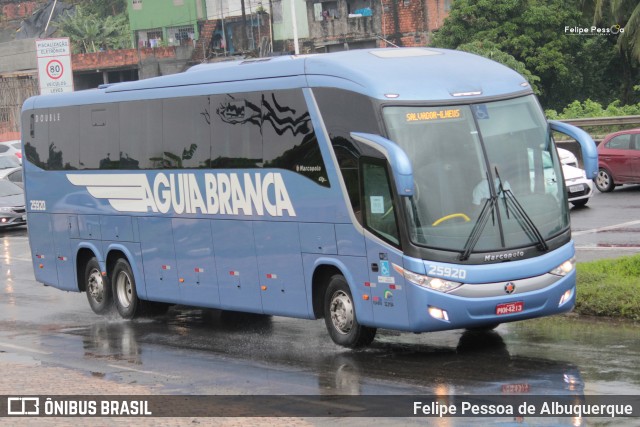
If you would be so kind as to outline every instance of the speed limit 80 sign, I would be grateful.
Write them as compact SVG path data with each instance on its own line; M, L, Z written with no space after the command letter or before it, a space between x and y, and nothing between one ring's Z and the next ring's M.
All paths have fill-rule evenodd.
M55 59L53 59L48 62L46 66L46 72L48 76L52 79L56 80L61 78L63 76L63 72L64 68L62 64L59 60Z
M44 39L36 40L36 49L38 65L40 89L40 94L53 94L73 91L73 78L71 66L71 54L69 38L57 38L55 39Z

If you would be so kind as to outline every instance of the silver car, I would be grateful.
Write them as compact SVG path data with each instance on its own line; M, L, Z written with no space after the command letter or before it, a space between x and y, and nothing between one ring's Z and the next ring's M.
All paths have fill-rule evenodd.
M26 224L26 216L25 201L23 189L12 182L7 180L0 180L0 228L24 225Z
M0 156L10 156L16 158L22 165L22 144L20 140L14 140L10 141L0 142Z

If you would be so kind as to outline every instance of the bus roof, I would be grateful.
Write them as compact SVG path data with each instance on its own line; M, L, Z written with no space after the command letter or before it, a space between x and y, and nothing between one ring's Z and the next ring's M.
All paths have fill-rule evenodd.
M324 54L274 57L196 65L183 73L128 82L105 85L101 89L51 96L37 97L37 108L107 102L131 99L143 99L147 97L143 92L174 88L182 88L223 83L261 80L264 84L264 90L269 90L277 78L301 77L308 87L335 87L351 90L380 100L443 102L465 99L468 103L480 99L532 92L524 77L500 64L482 57L459 51L429 48L385 48L355 50Z

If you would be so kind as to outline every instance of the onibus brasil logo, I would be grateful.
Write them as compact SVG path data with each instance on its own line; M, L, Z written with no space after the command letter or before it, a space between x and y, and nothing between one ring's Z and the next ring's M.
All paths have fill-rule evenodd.
M178 214L198 214L254 215L262 216L266 214L274 217L287 216L295 217L296 215L281 173L205 173L201 182L194 173L157 173L151 184L145 174L67 174L67 178L73 185L85 187L92 196L98 199L106 199L115 210L121 212L154 212L167 213L172 211Z

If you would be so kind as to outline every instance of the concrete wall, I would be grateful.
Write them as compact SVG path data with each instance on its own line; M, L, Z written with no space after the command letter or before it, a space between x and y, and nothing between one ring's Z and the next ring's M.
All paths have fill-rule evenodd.
M309 24L309 37L314 40L314 45L317 47L324 45L374 39L376 34L381 34L381 15L379 12L380 7L379 3L372 3L370 8L373 16L356 16L352 13L350 18L347 1L343 0L336 1L337 18L328 17L321 20L316 19L318 5L321 7L332 3L329 2L319 3L307 2L307 16Z
M0 43L0 74L16 72L16 71L37 70L37 62L35 44L35 39L24 39L5 43Z

